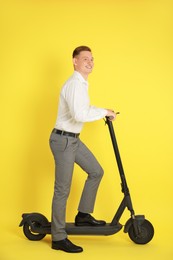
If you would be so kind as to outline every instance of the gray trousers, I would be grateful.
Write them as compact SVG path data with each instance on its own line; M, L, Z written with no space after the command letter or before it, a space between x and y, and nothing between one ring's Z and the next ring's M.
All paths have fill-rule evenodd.
M92 213L94 208L95 201L98 188L103 175L103 170L99 163L89 149L83 144L79 138L70 137L59 135L55 133L51 133L50 140L50 144L51 150L53 154L55 162L55 177L54 192L52 204L52 222L51 226L52 240L57 241L67 238L67 234L65 229L66 211L66 207L67 201L70 191L71 185L74 166L74 163L77 163L87 174L87 176L78 208L78 211L85 213Z

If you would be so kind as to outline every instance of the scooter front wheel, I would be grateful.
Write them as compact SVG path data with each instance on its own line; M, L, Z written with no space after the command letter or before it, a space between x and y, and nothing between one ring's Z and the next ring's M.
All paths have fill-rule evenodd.
M128 231L128 234L131 240L137 244L147 244L152 239L154 234L154 230L153 226L149 221L145 219L142 224L141 223L138 227L138 235L135 234L135 232L133 224L130 227Z
M34 241L38 241L42 239L46 236L46 234L38 233L33 231L33 227L37 227L37 228L42 226L47 225L48 221L46 217L41 214L34 214L29 217L29 221L25 222L23 226L23 231L26 237L30 240Z

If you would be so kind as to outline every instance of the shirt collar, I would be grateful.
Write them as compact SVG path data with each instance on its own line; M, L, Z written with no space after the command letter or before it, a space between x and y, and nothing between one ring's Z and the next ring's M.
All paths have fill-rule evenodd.
M88 85L88 81L86 81L83 77L78 71L74 71L74 74L81 82L86 84L87 85Z

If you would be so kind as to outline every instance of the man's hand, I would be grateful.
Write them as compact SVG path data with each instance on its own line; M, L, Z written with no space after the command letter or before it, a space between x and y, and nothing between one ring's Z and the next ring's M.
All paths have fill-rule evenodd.
M115 120L116 116L117 112L116 114L113 110L109 109L107 109L107 115L105 116L109 117L110 122L111 121Z

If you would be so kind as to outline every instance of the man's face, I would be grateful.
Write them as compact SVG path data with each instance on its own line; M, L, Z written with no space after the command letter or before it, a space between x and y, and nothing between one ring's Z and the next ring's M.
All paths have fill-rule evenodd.
M87 78L88 74L91 73L94 65L92 53L89 51L82 51L81 53L74 58L73 57L73 62L75 69L76 70L84 76L84 78Z

